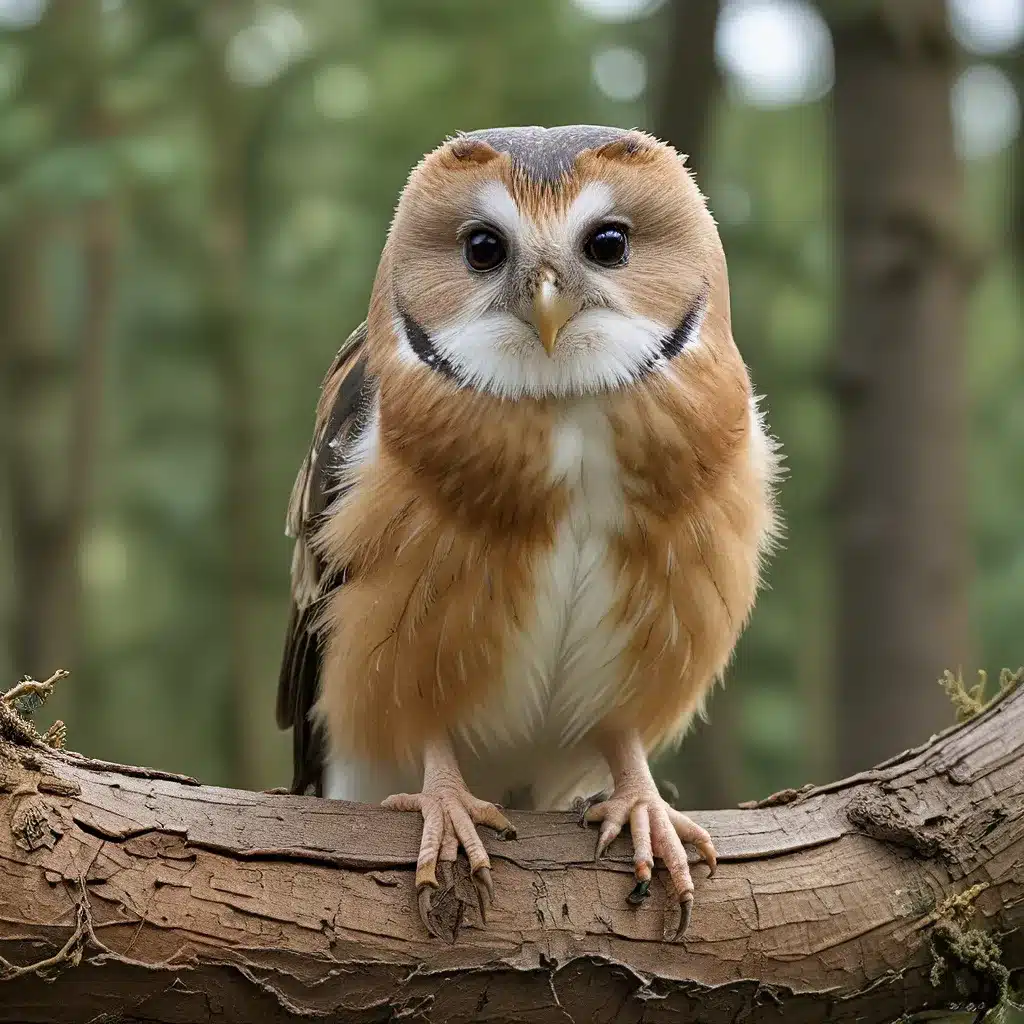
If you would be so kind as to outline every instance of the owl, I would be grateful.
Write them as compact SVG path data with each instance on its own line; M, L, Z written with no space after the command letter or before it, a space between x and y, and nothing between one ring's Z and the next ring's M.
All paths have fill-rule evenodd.
M566 809L582 796L586 820L598 824L597 857L628 823L635 871L633 903L647 895L656 858L664 864L681 935L690 919L694 888L684 843L693 843L713 873L717 857L710 834L661 798L647 759L680 740L725 668L754 603L763 561L779 531L774 497L779 458L732 335L726 262L714 221L681 155L642 131L593 126L500 128L458 134L423 158L402 191L378 266L366 320L347 339L323 382L312 443L291 496L286 529L294 539L291 612L278 691L277 723L294 731L294 790L419 813L424 821L416 877L420 915L429 931L432 892L463 849L477 888L481 916L495 897L489 859L477 826L516 838L505 809Z

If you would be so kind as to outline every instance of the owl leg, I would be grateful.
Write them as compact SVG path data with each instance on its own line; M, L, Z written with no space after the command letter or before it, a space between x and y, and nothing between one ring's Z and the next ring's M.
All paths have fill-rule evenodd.
M687 930L692 910L694 887L683 842L695 845L714 874L718 859L711 838L706 831L667 803L660 794L649 768L645 752L638 736L634 733L615 736L604 744L604 752L613 776L614 790L610 797L587 808L584 815L587 822L601 822L595 857L599 859L627 822L630 826L634 850L633 860L636 884L628 898L631 903L639 904L646 897L650 885L655 857L661 858L667 868L680 909L680 921L671 940L676 940Z
M428 745L424 754L423 788L419 794L397 794L382 801L386 809L420 812L425 820L417 863L416 882L420 915L429 933L440 938L429 918L432 892L438 888L437 872L438 862L455 862L459 845L465 850L476 890L481 917L485 922L487 901L494 901L489 858L476 829L476 825L485 825L499 832L504 839L516 838L516 829L494 804L476 798L468 791L449 741L441 740Z

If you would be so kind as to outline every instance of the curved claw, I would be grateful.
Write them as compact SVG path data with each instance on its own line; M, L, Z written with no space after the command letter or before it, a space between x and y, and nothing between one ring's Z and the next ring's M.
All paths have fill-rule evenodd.
M717 868L717 855L713 844L709 843L700 843L697 847L703 858L709 868L709 878L715 875Z
M417 899L420 918L426 929L431 936L435 938L443 938L433 924L430 918L431 900L432 895L436 887L427 884L423 884L418 887L418 894Z
M595 852L595 862L600 860L604 855L611 843L617 838L621 831L622 825L617 821L610 819L606 819L603 823L599 834Z
M717 858L713 842L706 830L669 805L649 787L639 784L630 784L616 790L609 799L586 809L582 817L589 822L601 822L595 857L599 859L628 822L632 839L635 884L626 899L632 906L640 906L648 896L656 857L663 862L669 875L670 891L676 894L680 911L678 926L665 932L665 941L677 941L687 930L691 921L694 888L684 843L690 843L697 847L709 867L709 878L717 867Z
M680 839L693 844L709 867L709 878L715 874L717 867L717 854L712 840L709 834L685 815L674 808L667 806L666 811L675 830Z
M424 821L416 872L417 900L420 918L429 934L435 938L448 939L448 929L445 921L436 921L433 891L440 887L444 901L455 884L453 870L460 847L464 850L470 866L482 922L486 923L488 906L494 903L494 888L488 855L477 831L477 825L484 825L495 830L504 839L516 839L516 828L495 805L475 798L462 786L439 786L435 790L416 794L397 794L386 799L382 804L388 809L420 812ZM457 935L465 901L456 895L458 906L451 942Z
M685 933L689 926L692 914L693 900L693 896L689 894L680 902L680 920L671 941L678 941Z
M486 867L480 867L473 873L472 878L477 894L479 911L482 923L487 924L487 906L493 904L494 898L494 889L490 869Z

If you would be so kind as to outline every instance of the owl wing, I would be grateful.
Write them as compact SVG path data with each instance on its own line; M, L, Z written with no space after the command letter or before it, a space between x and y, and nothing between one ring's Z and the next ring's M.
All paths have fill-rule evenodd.
M293 729L293 793L305 793L311 785L316 795L321 795L324 754L322 732L309 716L318 696L321 650L316 625L320 605L328 595L344 582L344 573L325 574L325 565L310 542L329 501L343 492L336 479L345 457L346 442L357 434L375 386L367 371L365 345L368 327L365 321L344 342L325 377L318 402L312 443L295 480L287 511L286 534L295 538L291 575L291 607L278 685L276 720L281 729Z

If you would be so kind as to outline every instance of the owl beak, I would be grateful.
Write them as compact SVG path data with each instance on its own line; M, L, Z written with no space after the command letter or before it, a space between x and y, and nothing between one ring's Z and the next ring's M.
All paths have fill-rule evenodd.
M553 353L559 331L570 318L578 311L578 307L566 299L557 286L554 274L546 271L539 281L534 292L531 319L543 346L550 357Z

